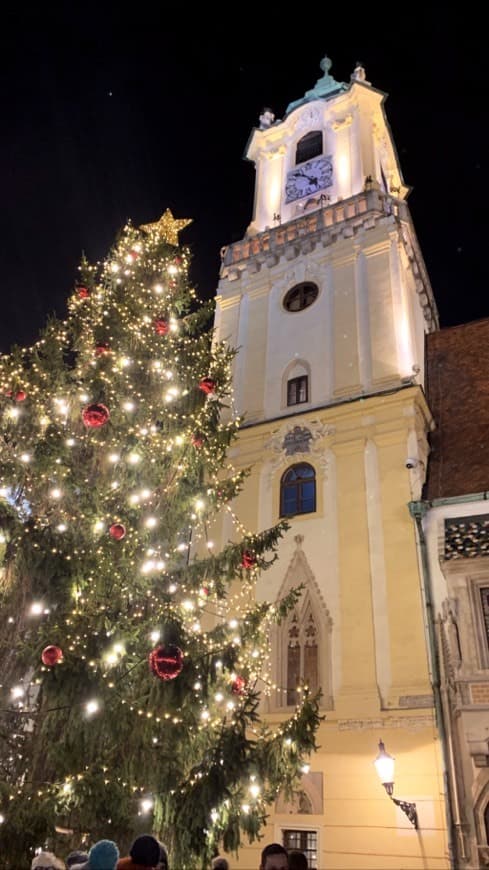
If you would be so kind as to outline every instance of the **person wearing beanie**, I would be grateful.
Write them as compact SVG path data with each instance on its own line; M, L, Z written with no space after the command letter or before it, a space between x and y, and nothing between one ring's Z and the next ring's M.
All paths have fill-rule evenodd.
M87 870L115 870L120 853L116 843L110 840L104 839L94 844L90 849L88 855L88 861L86 865Z
M69 853L66 859L66 866L68 870L72 870L77 865L81 865L85 864L88 860L88 853L84 851L80 850L76 850Z
M117 870L148 870L149 867L152 870L156 870L160 857L160 845L157 839L151 835L140 835L134 840L129 851L129 856L120 858L117 864Z
M164 843L159 842L160 852L159 861L156 866L156 870L169 870L168 859L168 852L167 848Z
M33 858L31 865L31 870L65 870L65 865L63 861L55 856L53 852L42 851Z

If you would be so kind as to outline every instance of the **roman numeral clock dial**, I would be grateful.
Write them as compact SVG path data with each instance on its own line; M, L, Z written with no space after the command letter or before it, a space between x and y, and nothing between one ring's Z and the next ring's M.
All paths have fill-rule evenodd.
M290 170L287 175L286 186L286 203L311 195L332 185L332 158L329 156L322 156L306 162Z

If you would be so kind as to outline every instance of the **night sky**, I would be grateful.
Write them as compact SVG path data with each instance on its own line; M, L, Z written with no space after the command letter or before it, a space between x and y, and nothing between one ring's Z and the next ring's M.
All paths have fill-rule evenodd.
M332 60L331 75L347 82L358 59L364 64L369 82L388 94L386 112L395 140L405 183L413 187L408 201L444 327L489 316L486 215L488 187L487 84L483 22L424 4L381 8L370 4L343 4L344 12L328 10L324 5L297 6L286 16L276 4L265 21L261 8L225 7L218 11L195 9L200 18L194 20L189 7L147 3L129 7L102 0L96 5L72 3L24 5L4 13L0 50L2 108L0 145L1 199L0 270L1 292L0 352L33 342L51 312L64 317L82 253L92 261L103 259L128 218L137 225L157 220L168 206L178 218L193 217L193 222L179 237L193 250L192 279L201 297L213 297L217 286L221 246L242 238L252 215L254 166L243 159L246 144L264 106L270 106L281 119L289 102L302 96L322 74L318 64L326 53Z

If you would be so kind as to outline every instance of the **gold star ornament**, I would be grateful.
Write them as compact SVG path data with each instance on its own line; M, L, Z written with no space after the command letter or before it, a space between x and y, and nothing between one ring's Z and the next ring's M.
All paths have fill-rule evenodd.
M193 219L175 219L171 211L168 207L165 212L158 221L140 226L141 230L147 233L151 233L155 234L168 243L175 246L179 246L178 233L191 223Z

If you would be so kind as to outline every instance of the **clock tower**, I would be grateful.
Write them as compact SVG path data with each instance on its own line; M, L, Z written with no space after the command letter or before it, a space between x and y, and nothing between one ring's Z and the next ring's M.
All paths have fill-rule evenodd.
M312 89L288 105L282 120L265 108L247 143L246 156L256 167L254 211L244 239L223 248L215 317L216 337L238 349L234 372L234 410L243 420L232 462L252 470L235 511L250 532L266 529L285 517L291 526L281 542L276 563L257 582L257 598L279 601L292 587L303 586L300 602L271 636L271 661L266 713L272 726L293 710L302 684L321 689L323 719L317 752L294 800L278 797L264 837L307 852L310 868L422 868L430 855L430 868L449 867L443 754L437 730L437 697L431 683L431 650L416 533L407 503L420 498L428 456L428 435L434 423L423 391L425 334L439 329L436 305L407 204L409 188L404 182L385 111L386 95L367 81L364 66L357 64L348 83L336 81L330 73L331 62L326 56L321 63L322 74ZM379 782L373 764L380 739L397 761L394 792L390 797ZM258 845L244 849L238 866L259 867ZM232 537L232 527L223 520L223 542Z

